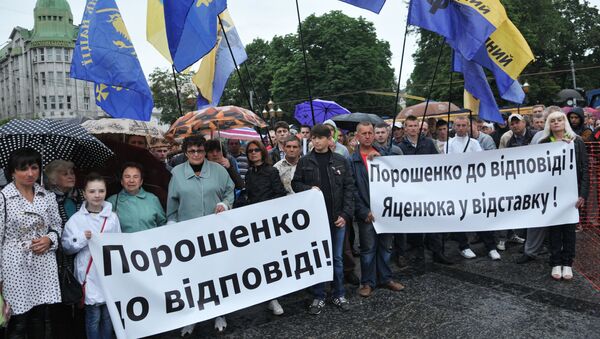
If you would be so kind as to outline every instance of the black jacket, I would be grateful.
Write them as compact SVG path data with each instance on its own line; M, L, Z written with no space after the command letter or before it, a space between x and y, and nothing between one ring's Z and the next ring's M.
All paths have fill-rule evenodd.
M358 220L363 221L367 218L370 211L371 211L370 206L369 181L368 173L365 165L362 159L359 148L351 155L351 168L354 179L355 187L354 195L355 197L355 215ZM385 150L374 145L372 146L383 156L388 155Z
M585 142L579 137L575 137L574 141L575 157L577 169L578 196L583 198L587 200L589 193L589 187L590 183L588 169L588 157ZM552 142L548 136L547 138L541 139L539 143L547 143Z
M288 195L281 181L278 170L270 165L264 164L258 167L251 166L248 170L245 176L245 186L247 197L247 203L252 204L276 198L282 197Z
M517 141L516 136L513 131L513 134L509 140L506 145L506 148L510 148L528 145L531 144L532 139L536 133L536 132L528 128L526 128L523 143L521 144L520 145Z
M404 154L405 155L415 155L434 154L438 154L439 152L433 140L430 138L425 137L421 135L418 141L418 149L413 146L410 140L405 136L399 146Z
M273 164L275 164L279 161L281 160L281 150L279 147L279 145L278 145L274 147L269 151L269 157L270 157Z
M567 119L572 128L575 133L583 139L583 141L591 141L593 132L590 128L585 125L585 115L583 109L579 108L574 108L571 112L567 113ZM579 126L575 128L570 121L570 115L578 115L580 122Z
M354 181L348 160L341 155L332 152L328 168L327 169L331 190L333 205L333 211L328 211L329 221L335 221L339 215L344 218L347 225L351 225L354 208ZM321 182L319 167L315 154L314 150L299 159L292 183L293 192L300 192L310 189L315 186L320 188Z

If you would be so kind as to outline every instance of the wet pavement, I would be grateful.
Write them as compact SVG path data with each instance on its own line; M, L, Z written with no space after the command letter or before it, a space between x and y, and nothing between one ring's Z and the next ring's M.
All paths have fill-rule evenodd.
M470 260L462 259L458 253L454 242L448 240L446 254L458 264L451 266L433 264L428 257L425 262L417 261L402 269L393 264L395 278L407 286L404 291L394 292L384 289L376 289L370 298L362 298L356 294L357 286L346 285L348 298L352 308L347 312L342 312L329 302L320 315L312 316L306 312L312 297L305 290L278 299L286 312L280 316L273 316L266 308L266 304L259 305L228 315L228 327L224 334L216 335L212 320L198 324L190 338L226 337L299 338L487 338L600 338L600 291L595 290L592 284L576 271L573 281L555 281L551 278L546 253L535 261L520 265L514 262L520 254L521 245L508 245L507 251L501 252L502 260L491 262L481 244L471 245L478 257ZM164 338L181 338L175 331L160 336Z

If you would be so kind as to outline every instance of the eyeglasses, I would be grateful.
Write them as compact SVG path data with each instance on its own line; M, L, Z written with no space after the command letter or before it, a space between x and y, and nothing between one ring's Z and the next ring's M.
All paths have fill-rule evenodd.
M251 148L253 149L248 149L247 152L248 154L253 153L259 153L262 151L258 148Z
M193 150L189 150L185 153L190 154L203 154L207 152L203 149L199 150L195 149Z

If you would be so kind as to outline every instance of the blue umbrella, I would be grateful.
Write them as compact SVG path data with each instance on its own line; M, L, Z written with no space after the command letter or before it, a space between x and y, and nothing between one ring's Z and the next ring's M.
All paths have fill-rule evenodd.
M316 99L312 101L313 105L315 120L316 123L321 123L335 116L345 114L350 114L350 111L333 101L329 101ZM310 102L307 101L300 104L296 105L294 116L299 123L304 125L313 126L312 114L311 113Z

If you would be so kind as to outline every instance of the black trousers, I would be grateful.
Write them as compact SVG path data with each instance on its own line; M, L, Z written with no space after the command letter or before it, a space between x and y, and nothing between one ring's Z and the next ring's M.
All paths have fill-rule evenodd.
M8 324L6 331L6 339L45 339L47 333L49 334L50 330L46 325L46 315L47 305L38 305L25 313L12 316Z
M494 235L494 231L483 231L481 232L477 232L477 234L484 244L488 252L496 249L496 243ZM454 233L455 238L458 242L460 251L470 248L467 233L463 232L458 233Z
M550 263L552 267L557 266L572 266L575 255L576 247L576 232L575 234L576 224L568 224L564 225L561 225L549 227L548 230L550 242Z
M52 325L52 338L57 339L86 339L85 324L85 310L75 306L71 306L63 304L54 304L48 306L48 315Z
M439 254L443 254L444 250L443 245L443 233L427 233L425 234L419 233L415 234L394 234L394 246L396 250L396 254L399 256L405 256L408 249L408 244L407 237L410 237L411 242L416 249L418 254L422 256L424 252L425 247L434 253Z

